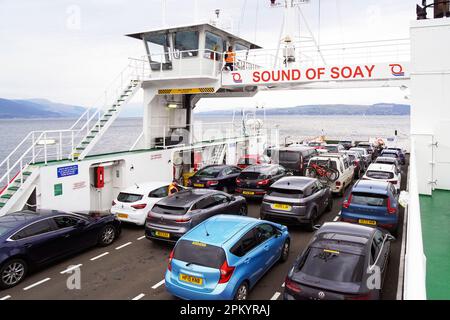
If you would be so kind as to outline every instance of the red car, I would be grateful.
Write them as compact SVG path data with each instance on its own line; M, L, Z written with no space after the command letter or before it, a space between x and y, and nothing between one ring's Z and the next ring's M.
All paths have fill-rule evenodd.
M260 164L269 164L270 162L270 158L264 155L245 155L238 160L237 166L242 169L244 169L251 165Z

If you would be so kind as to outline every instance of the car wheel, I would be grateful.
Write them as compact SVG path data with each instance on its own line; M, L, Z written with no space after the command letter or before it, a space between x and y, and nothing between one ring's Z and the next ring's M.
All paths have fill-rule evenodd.
M234 300L247 300L248 296L248 286L246 282L243 282L238 288L236 292Z
M307 230L311 232L315 231L315 229L314 228L317 217L317 209L314 208L312 212L310 217L310 221L308 225L307 226Z
M290 241L288 240L286 240L283 245L282 250L282 251L279 262L283 262L282 263L287 261L289 256L290 246Z
M0 269L0 289L7 289L15 286L19 283L25 278L27 271L27 265L25 261L21 259L13 259L6 262Z
M113 243L116 237L116 229L113 225L109 224L105 226L104 226L101 231L99 236L99 240L98 242L100 246L107 246Z
M240 207L239 211L239 215L243 216L247 216L248 212L248 209L246 205L244 205Z

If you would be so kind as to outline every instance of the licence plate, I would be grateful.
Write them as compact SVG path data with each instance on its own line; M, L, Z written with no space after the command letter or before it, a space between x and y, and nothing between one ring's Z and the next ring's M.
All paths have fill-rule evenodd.
M279 204L275 203L277 204L273 204L272 208L275 209L285 211L291 211L292 207L289 205L283 204Z
M359 224L372 225L377 225L377 222L373 220L359 219Z
M204 187L204 184L194 184L194 187Z
M191 276L184 274L180 273L179 275L179 279L182 281L195 284L198 285L202 285L203 283L203 279L198 277Z
M253 195L256 193L252 191L243 191L242 193L245 195Z
M124 214L120 213L116 215L120 218L124 218L127 219L128 218L128 214Z
M158 231L155 231L155 236L165 238L170 238L170 233Z

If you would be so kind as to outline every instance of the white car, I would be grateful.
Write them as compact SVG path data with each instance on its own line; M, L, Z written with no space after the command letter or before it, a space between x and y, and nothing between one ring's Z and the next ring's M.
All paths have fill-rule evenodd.
M379 180L383 181L390 182L394 185L398 193L400 192L401 182L401 173L394 164L388 164L372 163L368 168L365 174L362 179L369 180Z
M119 220L142 226L145 225L146 218L148 213L155 203L168 195L168 190L169 182L148 182L134 185L120 192L116 199L113 200L112 205L111 212L117 216Z

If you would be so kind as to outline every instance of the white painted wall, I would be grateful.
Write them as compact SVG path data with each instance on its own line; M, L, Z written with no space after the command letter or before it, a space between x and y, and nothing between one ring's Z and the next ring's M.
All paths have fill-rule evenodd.
M448 141L450 136L450 82L450 40L450 19L431 19L427 20L413 21L411 25L411 99L412 103L411 116L411 133L415 138L415 148L417 155L418 179L418 188L420 193L431 194L432 188L450 189L450 162L450 146ZM427 176L436 181L436 185L426 185L430 182ZM439 143L435 148L430 146L430 140ZM433 159L434 164L429 163L429 158Z

